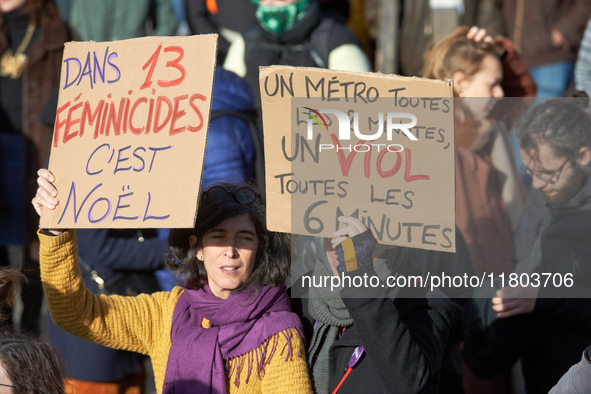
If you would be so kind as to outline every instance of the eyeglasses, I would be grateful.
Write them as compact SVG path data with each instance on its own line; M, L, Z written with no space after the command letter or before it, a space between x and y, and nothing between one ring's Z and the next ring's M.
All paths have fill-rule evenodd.
M237 203L243 206L252 204L254 202L258 199L262 205L262 200L260 194L253 189L249 187L242 187L235 191L228 191L225 187L221 186L213 186L203 193L202 199L206 198L212 202L216 203L219 199L229 193Z
M528 176L533 177L534 175L539 179L547 183L555 183L565 165L571 160L568 157L559 168L555 170L551 171L544 170L540 171L536 170L532 170L522 165L522 169Z
M0 386L15 388L17 387L13 385L4 384L0 383Z

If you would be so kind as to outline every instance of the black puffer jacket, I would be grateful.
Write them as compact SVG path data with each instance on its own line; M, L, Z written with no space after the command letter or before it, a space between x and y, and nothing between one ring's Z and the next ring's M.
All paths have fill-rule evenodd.
M332 18L323 16L317 3L313 3L302 19L297 22L293 27L280 37L275 37L263 29L259 24L255 24L243 34L245 45L245 62L247 71L245 78L252 88L256 103L260 105L259 82L259 66L282 65L301 67L313 67L328 68L328 56L332 50L344 44L358 44L358 40L343 24Z

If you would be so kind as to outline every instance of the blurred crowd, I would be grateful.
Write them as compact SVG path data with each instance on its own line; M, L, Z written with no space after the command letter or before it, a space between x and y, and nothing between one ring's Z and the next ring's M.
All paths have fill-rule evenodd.
M586 278L570 288L552 291L528 286L491 286L494 291L466 297L448 293L453 311L444 334L436 337L442 347L432 380L418 391L449 393L546 393L591 392L589 347L591 342L591 258L591 142L588 95L591 91L591 0L10 0L0 0L0 270L7 274L0 277L0 328L0 386L16 388L20 368L9 365L8 343L34 343L47 368L48 375L66 378L68 384L57 389L72 393L146 393L146 355L108 348L67 333L42 313L44 293L41 281L37 214L30 203L37 193L37 170L48 166L64 43L71 41L109 41L143 37L218 33L217 64L202 184L204 190L218 182L257 183L264 190L263 139L258 74L260 66L286 65L453 80L455 134L456 224L458 252L454 255L421 251L410 253L425 273L432 264L449 264L456 272L531 275L546 273L572 274ZM171 290L177 282L164 263L169 247L169 230L88 229L76 231L80 271L86 287L95 293L130 295ZM369 374L359 383L370 391L415 392L413 386L387 389ZM313 381L328 372L309 365L315 392L328 392L327 386ZM314 260L324 253L323 246L308 240L300 240ZM12 308L12 284L19 284L23 309L17 314ZM293 300L294 311L307 317L307 306ZM310 334L322 319L311 316ZM393 349L393 357L409 357Z

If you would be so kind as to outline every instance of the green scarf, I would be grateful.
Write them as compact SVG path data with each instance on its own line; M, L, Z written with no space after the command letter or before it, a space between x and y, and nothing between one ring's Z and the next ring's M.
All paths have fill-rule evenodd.
M302 19L308 9L314 0L297 0L296 2L282 6L272 6L259 4L259 0L252 0L258 7L255 15L262 28L276 37L280 37L294 26L296 22Z

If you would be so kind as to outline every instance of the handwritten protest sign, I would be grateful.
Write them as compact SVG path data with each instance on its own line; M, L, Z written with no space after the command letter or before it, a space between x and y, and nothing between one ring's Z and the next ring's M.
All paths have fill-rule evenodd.
M208 128L215 62L217 35L185 37L156 37L109 42L67 42L64 52L57 110L49 167L54 175L60 203L54 211L43 210L40 225L46 228L124 228L193 227L195 218Z
M380 243L455 252L454 144L453 103L451 82L375 74L303 68L273 66L260 69L265 147L267 204L267 223L270 230L330 238L339 227L338 216L351 215L359 218L370 228Z

